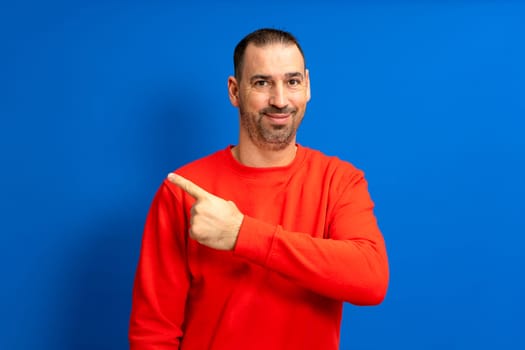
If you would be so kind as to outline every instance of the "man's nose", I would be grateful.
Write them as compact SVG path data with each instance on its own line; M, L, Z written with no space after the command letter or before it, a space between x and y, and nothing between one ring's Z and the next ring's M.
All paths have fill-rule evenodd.
M275 84L272 90L272 93L270 97L270 101L269 101L271 105L279 108L283 108L287 106L287 99L285 90L282 84Z

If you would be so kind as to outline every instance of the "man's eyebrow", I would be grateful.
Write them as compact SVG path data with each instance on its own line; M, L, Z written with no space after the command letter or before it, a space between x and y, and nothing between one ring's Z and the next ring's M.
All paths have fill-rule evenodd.
M268 80L272 79L272 76L270 75L256 74L250 78L250 82L253 82L257 80ZM285 77L288 79L291 78L298 77L302 79L304 78L302 73L300 72L288 72L290 73L285 73Z
M255 75L250 78L250 82L253 82L257 80L270 80L271 78L271 76L269 75L264 75L258 74L256 75Z
M303 74L300 72L290 72L292 73L287 73L284 75L288 78L300 77L301 79L303 78Z

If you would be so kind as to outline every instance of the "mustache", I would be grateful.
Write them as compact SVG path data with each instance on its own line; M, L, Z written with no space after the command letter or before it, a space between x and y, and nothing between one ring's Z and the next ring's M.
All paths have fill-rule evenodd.
M260 114L292 114L296 112L296 109L294 108L286 107L282 108L272 107L268 107L261 110L260 109Z

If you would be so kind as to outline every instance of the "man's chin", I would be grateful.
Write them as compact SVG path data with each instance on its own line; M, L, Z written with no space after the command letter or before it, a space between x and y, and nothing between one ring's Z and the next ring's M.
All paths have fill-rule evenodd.
M268 138L263 141L264 146L266 149L277 150L282 150L291 145L294 139L293 135L288 135L287 137L279 138Z

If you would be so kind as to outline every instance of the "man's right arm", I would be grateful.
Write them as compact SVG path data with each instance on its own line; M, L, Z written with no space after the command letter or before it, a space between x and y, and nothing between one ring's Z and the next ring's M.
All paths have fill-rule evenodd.
M130 350L169 349L179 349L179 344L183 334L181 328L184 318L184 312L187 292L189 287L189 275L186 256L186 220L183 207L165 183L163 184L155 196L146 220L140 256L135 278L129 332Z

